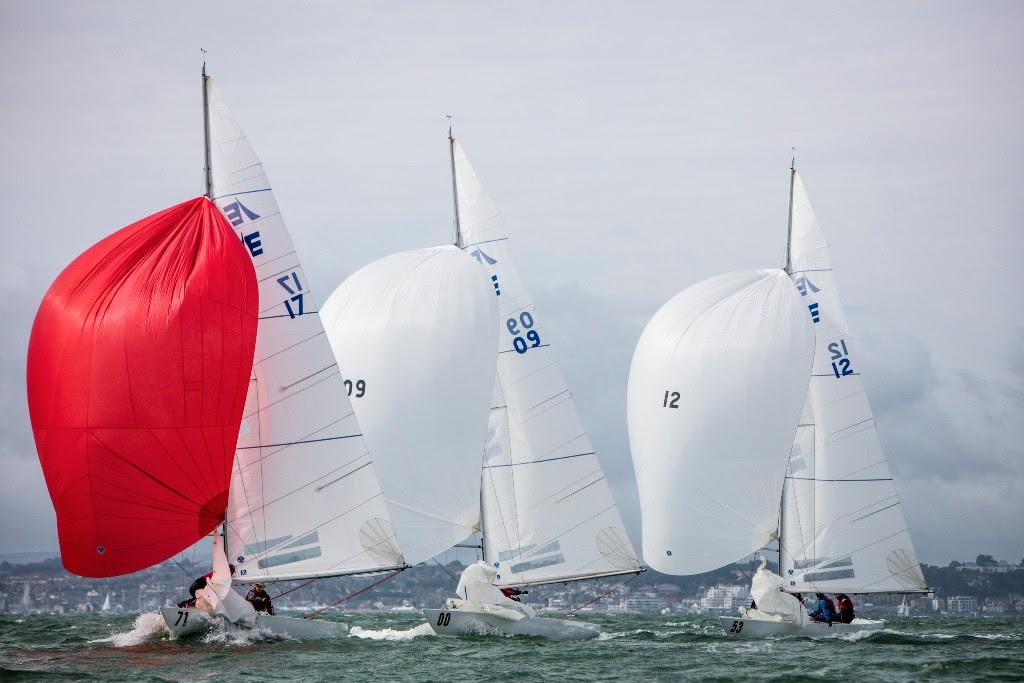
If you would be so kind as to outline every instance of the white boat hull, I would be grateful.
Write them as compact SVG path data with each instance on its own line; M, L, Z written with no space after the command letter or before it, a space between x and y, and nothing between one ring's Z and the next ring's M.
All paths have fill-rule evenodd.
M268 615L257 612L255 624L250 627L238 624L235 628L249 628L274 636L304 640L328 639L346 636L350 631L346 623ZM161 607L160 611L172 636L176 638L199 634L228 623L226 619L209 611L191 608Z
M743 616L729 617L722 616L719 620L727 636L752 639L780 636L800 636L814 638L823 638L868 631L880 630L884 627L885 621L857 619L847 624L837 622L829 623L809 621L802 625L787 621L779 621L742 617Z
M582 640L596 637L601 633L600 628L592 624L570 620L525 616L519 619L506 618L495 614L464 609L452 610L446 608L423 610L429 625L439 635L494 635L509 636L513 635L534 636L563 641Z

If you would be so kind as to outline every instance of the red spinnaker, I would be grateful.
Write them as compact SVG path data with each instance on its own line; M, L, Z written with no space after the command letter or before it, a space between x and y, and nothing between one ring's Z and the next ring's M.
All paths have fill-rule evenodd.
M27 377L29 407L37 450L56 512L62 560L67 570L83 576L104 577L138 571L171 557L209 533L224 518L236 442L252 368L258 317L258 289L254 267L242 244L213 203L201 196L129 225L88 249L60 274L45 295L35 319L29 343Z

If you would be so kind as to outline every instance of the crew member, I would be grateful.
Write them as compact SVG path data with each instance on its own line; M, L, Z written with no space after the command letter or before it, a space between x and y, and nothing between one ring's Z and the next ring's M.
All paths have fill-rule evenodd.
M834 609L830 607L831 601L821 592L816 593L817 602L817 606L815 610L808 615L816 622L826 622L831 625L834 618Z
M178 603L178 607L185 608L191 608L195 606L196 602L196 592L206 587L209 580L215 572L211 571L194 580L189 588L190 598L182 601ZM232 577L235 573L235 566L229 563L229 569Z
M265 590L265 585L262 583L256 583L253 587L247 594L245 598L252 605L256 612L262 612L270 615L274 615L274 611L271 599Z
M852 600L848 595L840 593L836 595L838 602L838 615L840 623L851 623L855 617L854 608Z
M517 596L528 594L528 591L518 590L520 589L509 587L504 587L500 589L504 596L514 601L521 602L520 598Z

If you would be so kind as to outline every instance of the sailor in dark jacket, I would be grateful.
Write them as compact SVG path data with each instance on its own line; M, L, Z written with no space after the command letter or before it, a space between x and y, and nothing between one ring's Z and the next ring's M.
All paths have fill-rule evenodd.
M265 585L261 583L256 583L253 587L247 594L245 599L250 603L257 612L261 612L273 615L274 611L271 599L265 589Z

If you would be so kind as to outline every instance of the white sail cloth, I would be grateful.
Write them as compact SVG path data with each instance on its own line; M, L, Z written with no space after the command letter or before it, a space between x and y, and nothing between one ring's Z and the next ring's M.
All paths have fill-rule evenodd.
M813 352L813 336L797 291L783 270L731 272L695 284L668 301L651 319L638 342L631 365L627 393L628 428L642 511L644 559L655 570L671 574L699 574L731 563L766 545L775 534L786 463L803 403Z
M453 245L404 252L375 261L350 276L328 298L321 315L371 452L405 559L412 564L424 561L468 538L478 529L480 494L480 469L496 361L495 354L497 305L479 264Z
M220 533L213 532L213 574L207 582L207 586L196 591L196 608L207 609L223 616L232 623L252 626L255 622L255 611L252 605L232 589L232 577L230 571L230 565L226 557Z
M811 320L816 339L814 362L804 414L792 448L783 506L783 546L782 569L788 590L856 593L918 591L926 587L864 387L856 344L852 341L837 290L828 248L799 175L794 172L791 249L791 275L800 295L804 313Z
M227 513L227 550L238 569L235 581L246 582L370 572L404 565L367 449L322 325L309 284L284 223L262 165L212 79L207 81L213 198L253 259L259 284L260 310L253 372L237 446Z
M780 576L766 569L763 561L752 578L750 592L751 596L760 612L802 625L807 619L807 615L802 604L794 595L784 592L785 580Z
M499 306L497 379L494 388L483 475L481 503L484 555L497 569L497 585L524 585L640 571L639 565L599 461L576 410L575 403L551 349L543 317L536 310L511 253L510 240L499 215L457 140L452 148L463 250L482 265Z

